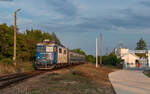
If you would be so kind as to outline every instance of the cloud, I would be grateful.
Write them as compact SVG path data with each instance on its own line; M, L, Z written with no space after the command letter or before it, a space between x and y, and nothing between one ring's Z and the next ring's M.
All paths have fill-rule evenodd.
M0 1L5 2L12 2L14 0L0 0Z
M23 25L28 24L28 25L32 23L32 19L23 18L19 18L17 21L18 24L22 24Z
M150 1L148 0L144 0L139 3L142 4L142 5L150 7Z
M149 5L150 7L150 1L148 0L109 0L109 2L106 0L15 0L12 2L0 2L0 23L7 23L12 26L14 20L13 15L14 11L18 8L21 8L21 11L18 13L17 18L17 24L21 32L22 32L27 29L42 29L42 31L47 32L55 32L59 34L60 34L60 39L66 42L69 42L65 45L70 45L69 41L73 44L69 47L73 47L82 46L82 48L88 48L89 53L92 53L93 46L95 41L95 37L98 36L99 32L103 32L105 36L106 39L104 40L110 49L115 46L118 42L118 40L125 40L132 44L131 40L134 41L133 39L138 35L141 36L143 33L143 37L148 36L147 40L149 40L149 35L144 33L150 32L150 23L149 25L150 19L150 10ZM126 40L126 36L130 37L130 41ZM86 45L82 45L85 41ZM118 37L113 37L116 36Z
M84 2L79 0L75 1L67 0L42 0L44 1L38 0L30 0L30 2L27 0L22 0L20 1L14 0L14 2L2 6L6 8L0 9L0 12L4 13L4 15L8 15L8 12L5 12L2 10L8 10L13 9L10 11L13 11L19 7L21 10L19 17L20 18L18 22L21 27L24 29L25 27L23 28L23 25L29 25L28 27L39 28L43 29L46 31L52 30L55 31L60 31L77 32L98 31L102 30L105 31L112 31L116 30L121 31L126 31L132 32L131 30L137 31L144 30L149 30L150 24L149 25L150 19L150 13L146 11L150 11L150 9L142 7L138 8L128 7L123 7L117 8L113 5L106 8L103 4L103 8L98 5L100 4L95 4L100 1L95 0L94 3L90 2L90 3L84 1ZM13 22L13 17L11 16L6 16L3 20L3 21L11 23ZM139 3L144 4L149 1L145 1L147 0L141 2ZM16 8L11 9L15 4ZM108 4L107 3L103 1L102 3ZM109 6L113 3L108 3ZM117 4L120 1L116 1ZM0 16L4 16L2 15L0 15ZM90 5L93 4L95 5Z
M66 16L75 16L76 15L78 10L75 4L70 0L46 0L46 4L48 8L51 8L58 13L59 13Z
M123 32L126 33L150 33L150 28L137 28L139 27L135 28L127 28L123 27L119 26L121 27L115 26L114 27L113 25L112 30L117 31Z
M126 18L123 19L122 17L121 19L119 18L112 19L110 20L111 22L112 23L117 26L122 26L129 29L132 28L130 29L135 28L141 29L145 28L149 28L150 26L149 21L150 23L150 16L149 18L150 14L150 13L144 12L147 11L148 11L148 9L144 11L136 9L122 9L124 10L120 10L120 13L124 14L125 16L126 14Z

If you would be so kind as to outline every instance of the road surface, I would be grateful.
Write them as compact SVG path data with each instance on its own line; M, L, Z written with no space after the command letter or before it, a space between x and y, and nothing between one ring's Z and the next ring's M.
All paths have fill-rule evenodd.
M117 94L150 94L150 78L149 78L142 73L142 71L128 70L118 70L120 71L113 72L109 74L109 78Z

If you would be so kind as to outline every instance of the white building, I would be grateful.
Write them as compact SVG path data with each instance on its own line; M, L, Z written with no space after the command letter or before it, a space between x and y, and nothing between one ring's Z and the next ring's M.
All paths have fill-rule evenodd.
M148 50L148 61L149 65L148 65L150 68L150 50Z
M129 49L125 48L120 48L120 56L122 60L123 58L125 67L136 67L137 66L136 62L140 60L140 56L139 58L136 54L135 56L135 53L130 52Z

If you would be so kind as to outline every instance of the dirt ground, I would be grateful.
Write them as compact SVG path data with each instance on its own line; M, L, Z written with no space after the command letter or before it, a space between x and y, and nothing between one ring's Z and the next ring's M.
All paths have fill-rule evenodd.
M11 86L7 88L0 90L0 94L115 94L115 92L108 78L108 73L109 73L116 70L114 67L104 67L94 68L96 67L92 64L82 64L84 65L80 65L66 68L62 69L47 73L43 75L38 76L24 81L24 82L14 85Z

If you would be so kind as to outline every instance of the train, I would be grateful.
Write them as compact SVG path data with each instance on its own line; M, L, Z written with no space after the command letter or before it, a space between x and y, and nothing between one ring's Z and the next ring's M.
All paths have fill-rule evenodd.
M42 41L44 42L38 43L37 42L36 49L36 59L35 64L34 64L36 69L51 69L59 67L62 67L70 65L75 65L85 63L85 55L80 54L72 51L67 48L64 47L64 46L56 44L56 42L52 41L50 41L46 39L47 40Z

